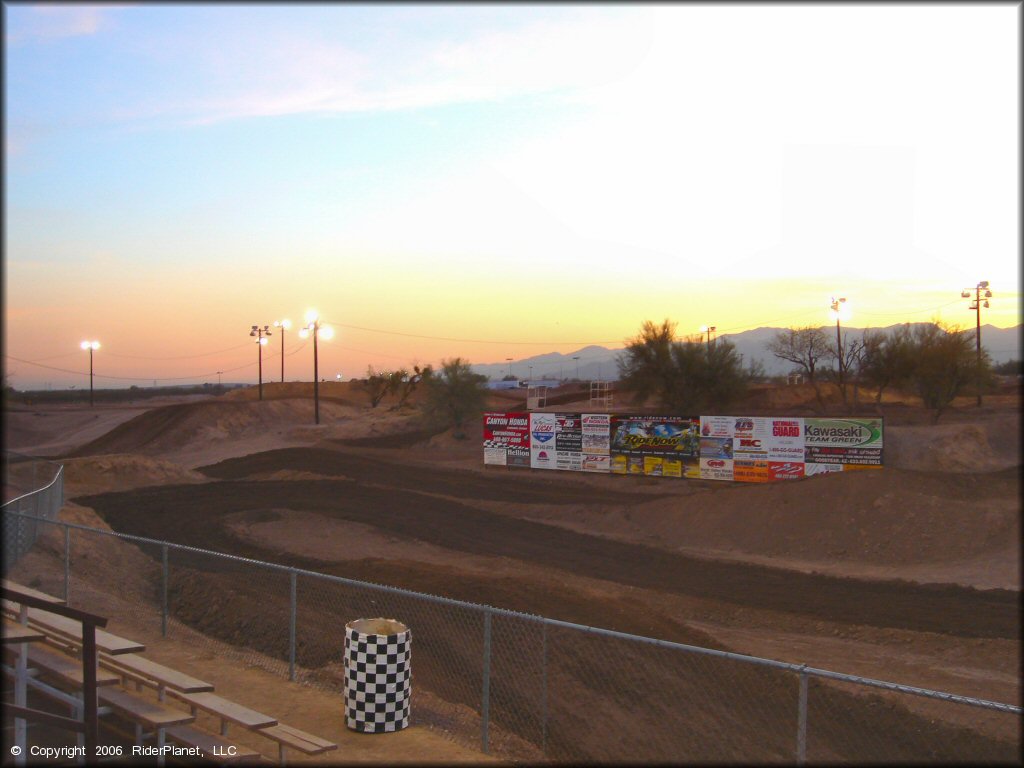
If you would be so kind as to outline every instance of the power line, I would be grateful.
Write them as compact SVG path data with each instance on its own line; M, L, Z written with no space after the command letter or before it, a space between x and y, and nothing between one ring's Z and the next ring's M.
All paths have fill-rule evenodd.
M110 352L109 350L104 351L104 356L118 357L129 359L154 360L173 360L190 359L220 354L241 349L248 346L248 344L244 344L238 346L216 351L191 355L163 357L156 357L127 355Z
M617 343L621 340L607 341L514 341L460 338L415 334L377 329L329 321L324 322L339 327L389 335L440 341L447 341L465 343L530 345L542 344L559 345L592 345Z
M211 377L218 374L218 370L213 372L196 374L188 376L180 376L176 377L160 376L133 377L104 374L95 374L95 377L109 379L143 381L153 380L174 381ZM44 365L5 354L8 359L46 369L78 375L85 375L86 372ZM257 365L251 362L244 365L219 371L219 373L228 373Z

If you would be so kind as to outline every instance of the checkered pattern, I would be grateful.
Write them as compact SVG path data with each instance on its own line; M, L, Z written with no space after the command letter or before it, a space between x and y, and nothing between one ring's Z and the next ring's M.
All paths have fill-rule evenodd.
M345 666L346 725L351 729L369 733L398 731L409 725L411 694L411 631L388 635L364 634L347 626L345 644Z

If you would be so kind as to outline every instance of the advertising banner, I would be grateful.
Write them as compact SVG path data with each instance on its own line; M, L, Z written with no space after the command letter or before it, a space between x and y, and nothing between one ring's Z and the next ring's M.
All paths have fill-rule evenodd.
M556 468L561 470L582 471L582 434L581 417L577 414L556 414L557 423L555 437L556 461Z
M581 439L582 467L583 471L610 473L610 444L611 416L607 414L582 414Z
M701 479L716 480L723 480L732 481L734 478L734 462L732 459L714 458L704 458L702 454L700 461L700 473Z
M768 429L767 444L768 460L773 462L800 463L804 462L804 439L803 432L804 426L802 418L781 418L773 417L768 419Z
M530 414L530 467L536 469L557 469L556 445L555 438L558 425L558 419L556 414L538 412Z
M768 482L772 480L767 454L736 454L733 464L733 480L737 482Z
M800 479L805 476L805 470L806 466L803 462L779 461L770 461L768 463L769 481L790 480Z
M808 463L804 463L804 476L810 476L834 472L844 471L844 465L840 464Z
M883 436L882 419L866 419L844 418L827 419L805 418L804 423L804 459L807 463L824 464L833 464L882 465Z
M879 418L835 418L708 416L694 417L523 412L508 413L486 412L483 425L484 463L490 465L749 482L770 482L795 479L831 472L881 469L883 457L883 421Z
M683 464L687 459L694 463L699 455L699 434L700 422L698 418L662 416L614 416L611 423L612 435L610 447L611 457L611 471L617 473L683 476Z
M483 417L484 463L492 465L530 467L530 450L529 413L504 413L486 412Z

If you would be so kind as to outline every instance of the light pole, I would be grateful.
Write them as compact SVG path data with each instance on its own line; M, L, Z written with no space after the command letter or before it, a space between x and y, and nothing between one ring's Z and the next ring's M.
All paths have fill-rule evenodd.
M579 361L580 357L578 356L573 356L572 360L576 361L576 380L579 381Z
M701 330L702 334L706 334L707 338L707 348L710 352L711 342L711 334L716 331L716 326L708 326L704 325L706 326L701 326Z
M844 380L844 358L841 340L840 321L844 311L846 310L845 303L847 300L843 297L837 299L833 297L830 306L830 308L836 319L837 347L837 359L839 368L838 375L838 379L841 390L842 389Z
M89 362L90 368L89 372L90 378L90 394L89 401L90 407L93 407L94 402L93 397L93 351L100 348L100 342L93 340L95 341L82 341L80 347L84 350L89 350Z
M532 383L532 372L533 366L528 366L529 370L529 376L528 381L531 385Z
M511 380L512 374L512 362L513 358L509 357L510 358L506 358L506 360L509 364L509 376Z
M268 338L273 333L269 330L269 326L265 325L261 328L257 325L253 325L249 335L256 338L256 342L258 347L259 369L259 400L263 400L262 383L262 349L268 342Z
M986 308L990 307L988 299L992 297L992 293L989 289L989 281L981 281L974 287L975 295L969 309L976 311L976 367L977 389L977 406L982 406L982 398L981 389L982 385L981 346L981 333L980 310L982 305ZM970 298L970 288L961 292L962 298Z
M281 340L281 383L284 383L284 332L291 327L291 322L287 318L279 321L274 321L273 325L276 328L280 328Z
M222 375L223 371L217 371L218 379L218 387L220 387L222 383Z
M318 369L318 336L322 334L325 340L329 340L333 335L333 330L328 326L322 326L316 310L308 310L305 316L307 325L299 330L300 338L307 338L311 333L313 337L314 365L314 391L315 423L319 425L319 397L318 386L319 382Z

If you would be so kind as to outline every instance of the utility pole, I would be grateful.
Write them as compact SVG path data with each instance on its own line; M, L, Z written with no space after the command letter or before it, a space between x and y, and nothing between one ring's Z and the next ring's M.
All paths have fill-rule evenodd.
M974 288L975 296L969 308L976 312L976 405L980 407L982 403L982 367L980 310L982 306L982 299L984 299L983 305L986 309L990 307L988 299L992 297L992 293L989 289L989 281L980 281ZM961 297L970 299L970 288L961 292Z
M93 354L94 350L99 349L101 344L97 341L83 341L80 346L84 350L88 349L89 353L90 372L89 370L90 380L90 390L89 402L91 408L94 404L93 385Z
M268 338L272 334L268 325L264 325L261 329L258 325L253 325L249 335L256 338L258 347L259 363L259 375L258 384L259 400L263 400L262 381L262 349L268 342Z

